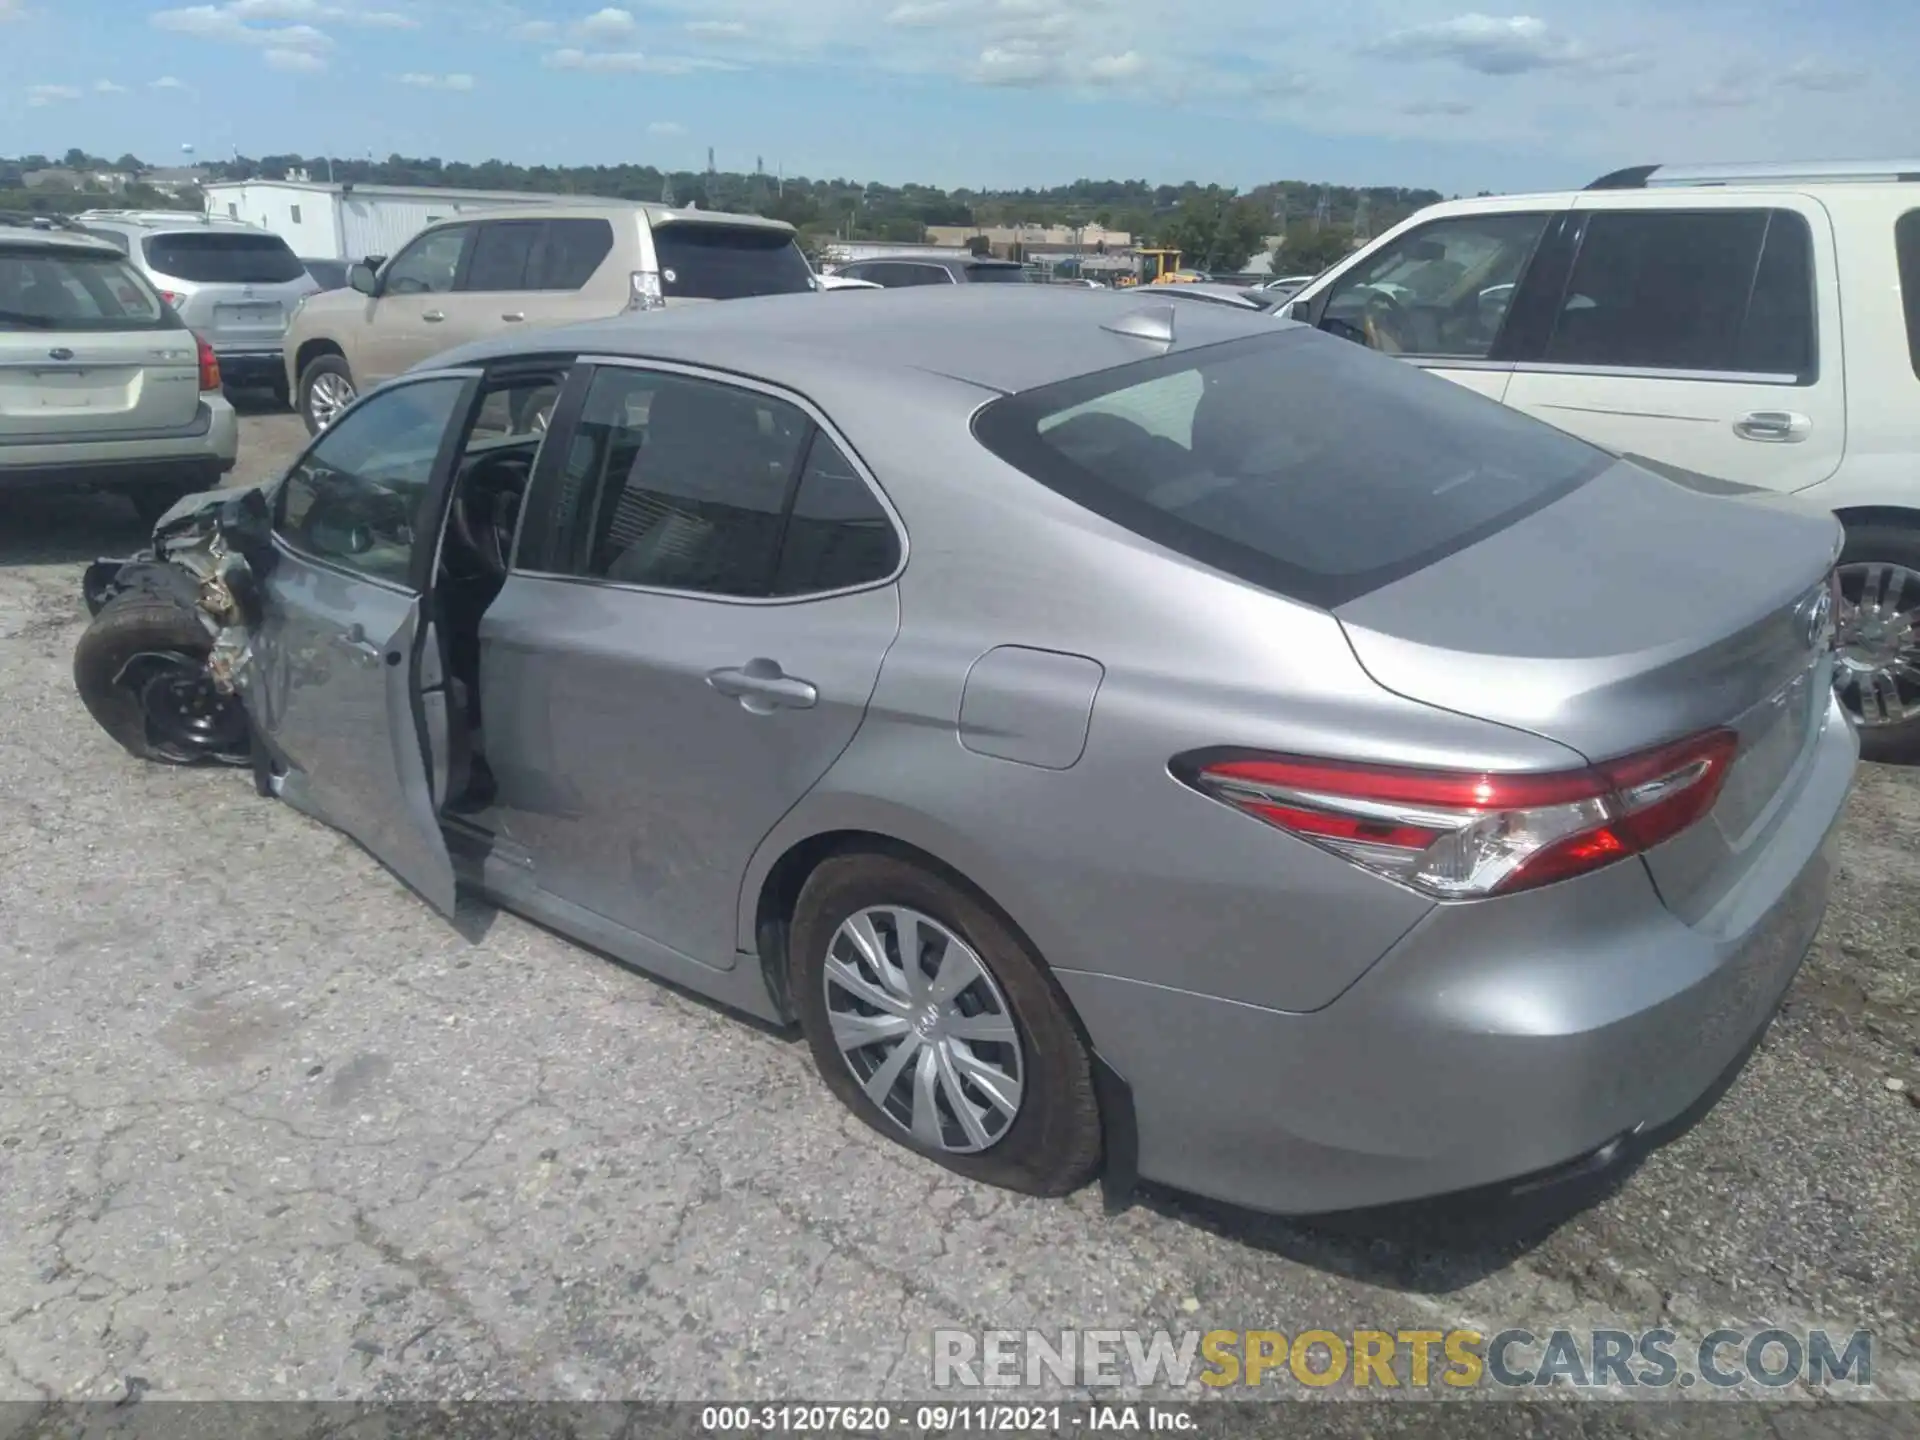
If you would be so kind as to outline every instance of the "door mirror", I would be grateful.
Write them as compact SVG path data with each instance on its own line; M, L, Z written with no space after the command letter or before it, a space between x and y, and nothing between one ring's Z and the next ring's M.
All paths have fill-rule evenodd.
M349 286L356 291L371 296L377 294L377 276L374 264L369 260L356 263L350 267L347 277Z
M1304 323L1311 323L1312 302L1307 300L1297 300L1290 303L1286 309L1287 318Z

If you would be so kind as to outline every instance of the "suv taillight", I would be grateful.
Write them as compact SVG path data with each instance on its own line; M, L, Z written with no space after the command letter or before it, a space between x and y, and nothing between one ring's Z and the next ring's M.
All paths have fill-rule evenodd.
M665 302L660 274L654 270L637 270L630 274L630 297L627 307L628 311L641 311L662 308Z
M180 293L164 290L158 292L163 302L170 306L176 306L182 297Z
M1355 864L1440 899L1467 899L1519 891L1589 872L1650 849L1700 821L1715 804L1738 745L1736 733L1721 729L1582 770L1545 774L1496 774L1435 771L1283 756L1186 757L1172 764L1173 774L1203 793Z
M217 356L209 343L204 337L196 335L199 375L199 388L202 394L222 389L222 380Z

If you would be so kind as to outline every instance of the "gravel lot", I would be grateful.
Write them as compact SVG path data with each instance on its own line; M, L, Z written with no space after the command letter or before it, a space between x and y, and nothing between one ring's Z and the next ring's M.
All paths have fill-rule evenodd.
M1506 1328L1587 1324L1875 1329L1881 1393L1920 1398L1920 866L1920 776L1869 768L1852 803L1829 923L1766 1044L1720 1109L1601 1204L1542 1234L1416 1232L1365 1241L1159 1195L1110 1220L1093 1192L1047 1204L974 1187L883 1143L830 1100L801 1045L674 992L513 917L472 902L447 926L347 840L253 794L246 774L171 771L132 762L92 726L70 688L81 564L144 538L122 500L0 497L0 964L0 1317L0 1399L150 1397L907 1397L928 1395L934 1327ZM284 465L302 436L291 415L252 415L243 423L243 477ZM1654 1433L1672 1407L1611 1406L1585 1433Z

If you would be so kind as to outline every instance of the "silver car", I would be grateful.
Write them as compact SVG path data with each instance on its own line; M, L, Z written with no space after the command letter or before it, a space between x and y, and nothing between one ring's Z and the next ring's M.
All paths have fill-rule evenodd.
M102 241L51 223L0 217L0 490L108 489L123 492L150 523L183 494L215 486L235 462L239 442L236 416L221 392L220 369L208 345L191 332L117 250Z
M281 348L290 319L305 298L323 288L280 236L249 225L207 220L188 213L91 211L78 217L88 231L114 244L144 273L183 320L213 347L228 386L270 388L284 404L290 398Z
M826 1085L877 1131L967 1176L1039 1194L1149 1179L1274 1212L1317 1212L1602 1168L1659 1139L1735 1073L1797 971L1826 905L1831 837L1856 768L1857 741L1829 688L1833 519L1695 493L1447 383L1296 325L1232 307L1027 288L937 287L844 305L760 298L459 348L358 400L273 487L177 510L146 555L89 575L97 617L75 660L87 702L136 754L201 735L271 793L351 834L443 912L462 886L740 1011L802 1027ZM190 616L172 672L156 669L167 572ZM527 393L560 387L545 432L517 424ZM210 652L197 709L183 687Z

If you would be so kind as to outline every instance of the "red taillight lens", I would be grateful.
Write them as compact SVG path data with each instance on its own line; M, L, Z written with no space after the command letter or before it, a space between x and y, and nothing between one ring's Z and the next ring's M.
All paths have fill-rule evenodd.
M1539 775L1444 772L1279 756L1175 762L1173 772L1204 793L1366 868L1441 898L1471 898L1526 889L1596 869L1647 850L1688 828L1712 810L1738 745L1734 732L1719 730L1579 771Z
M162 290L159 293L161 298L167 305L171 306L176 305L181 297L179 293Z
M196 335L199 373L199 388L202 393L221 390L222 386L221 374L216 354L206 339Z

